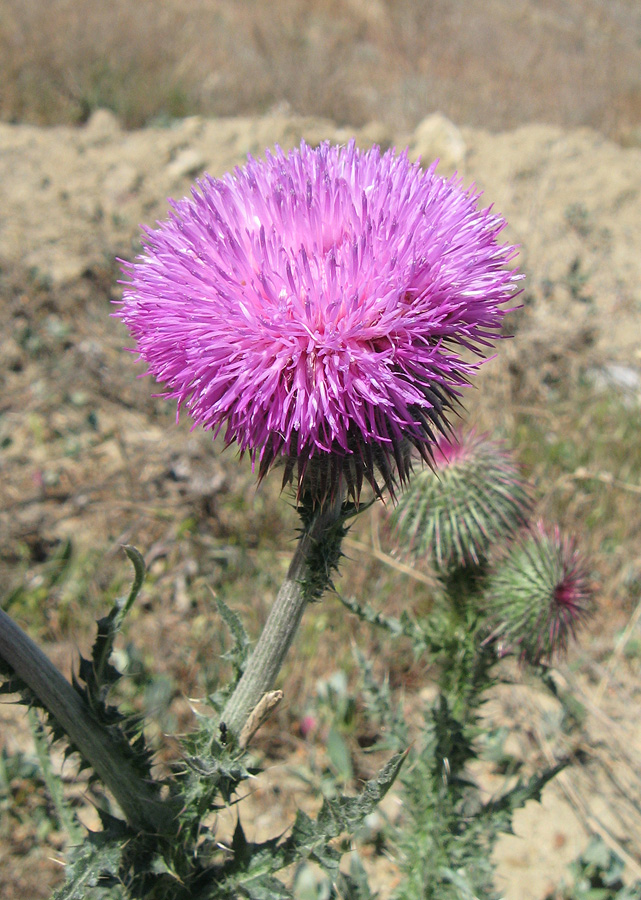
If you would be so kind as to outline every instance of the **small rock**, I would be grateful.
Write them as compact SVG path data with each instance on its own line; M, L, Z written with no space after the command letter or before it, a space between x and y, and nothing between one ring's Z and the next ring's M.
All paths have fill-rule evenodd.
M620 394L628 402L641 401L641 374L638 369L617 363L607 363L601 366L590 369L587 373L589 379L597 390L604 391L614 391Z
M420 157L423 166L428 167L434 160L439 159L439 172L450 174L456 171L460 174L464 165L466 150L465 142L461 132L454 124L441 113L436 113L429 116L419 123L412 137L409 148L411 158L416 159Z
M206 162L203 156L195 149L184 149L178 153L176 157L171 161L167 167L167 172L172 179L176 179L186 177L194 177L200 173L205 167Z
M92 144L100 144L105 143L119 136L121 133L120 123L114 113L107 109L97 109L89 118L85 126L84 132L85 142Z
M87 259L68 251L64 247L52 246L36 250L26 256L24 260L25 265L31 272L34 279L51 286L59 286L76 281L82 277L87 268Z
M103 184L103 202L108 212L113 212L118 210L126 200L135 195L143 182L143 176L133 164L124 161L117 164L109 170L105 176Z

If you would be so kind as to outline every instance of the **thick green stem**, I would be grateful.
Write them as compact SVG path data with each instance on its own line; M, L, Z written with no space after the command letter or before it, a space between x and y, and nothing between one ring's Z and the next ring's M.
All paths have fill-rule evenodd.
M338 560L340 541L329 539L330 549L323 571L318 571L317 554L319 546L331 533L335 536L337 524L341 516L343 498L339 498L316 513L302 533L288 572L270 612L266 623L242 676L220 717L227 730L238 738L249 718L265 694L271 690L296 632L309 599L316 599L330 583L332 569Z
M0 656L29 688L60 726L71 742L93 769L118 802L128 822L137 830L168 835L176 830L175 817L177 810L159 796L158 787L149 784L140 777L129 760L104 727L97 722L80 695L40 649L4 611L0 609Z

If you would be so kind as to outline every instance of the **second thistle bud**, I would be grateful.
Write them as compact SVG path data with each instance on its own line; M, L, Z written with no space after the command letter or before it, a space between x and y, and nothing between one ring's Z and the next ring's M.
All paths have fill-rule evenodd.
M493 629L492 637L501 643L506 651L519 653L523 660L536 664L566 649L568 641L591 612L593 599L588 570L584 561L571 540L561 536L557 526L551 533L540 523L512 544L508 553L489 581L485 595L485 607Z
M445 573L458 567L483 564L494 542L512 537L525 523L531 506L529 489L515 462L501 444L473 431L467 434L449 438L442 436L433 450L434 466L415 475L391 516L399 536L408 543L413 556L430 558L438 571Z

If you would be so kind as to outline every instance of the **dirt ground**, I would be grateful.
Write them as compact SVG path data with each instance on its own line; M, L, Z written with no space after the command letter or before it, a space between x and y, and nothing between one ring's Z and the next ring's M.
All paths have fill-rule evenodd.
M203 585L224 591L232 580L255 595L242 609L255 633L287 562L293 518L274 484L256 493L249 468L181 421L164 401L151 399L152 387L123 348L129 342L109 303L118 296L116 258L136 255L139 222L152 223L166 214L166 197L186 194L192 178L205 170L218 175L276 142L287 148L303 138L345 141L353 133L324 120L279 116L210 120L190 118L165 127L123 133L113 115L100 110L81 129L0 125L0 276L2 287L0 314L0 574L5 604L68 672L79 649L85 651L102 592L117 594L130 575L119 545L133 542L145 552L151 575L131 634L152 669L170 685L163 729L189 722L188 697L202 695L204 663L215 654L217 631ZM515 340L503 343L469 404L479 422L510 436L518 408L533 403L538 383L571 393L582 378L607 379L607 390L624 392L632 405L641 401L639 326L641 307L641 149L620 147L593 131L530 125L500 134L458 127L437 115L407 134L393 134L375 122L355 132L359 143L405 146L428 161L439 155L445 174L457 168L467 184L473 181L509 220L508 240L521 244L521 265L528 276L524 308L514 317ZM622 602L624 560L600 570L603 610L599 627L559 670L558 678L575 692L587 713L569 748L559 726L559 709L529 687L507 686L487 713L515 725L514 753L547 760L580 746L587 761L568 770L546 791L543 805L530 804L516 819L515 835L501 839L497 852L500 882L507 900L541 900L594 832L626 859L629 876L641 876L641 733L636 709L639 702L638 659L625 652L636 635L636 621ZM308 654L280 726L289 737L266 736L263 749L272 763L254 795L256 838L277 832L305 793L299 788L282 797L274 789L278 767L308 764L310 751L296 724L335 647L350 643L348 631L332 633L332 599L327 599L303 636L301 650ZM0 892L4 898L46 897L61 873L62 836L34 833L28 780L17 781L18 824L0 828ZM0 749L31 752L22 709L1 705ZM362 525L345 578L358 587L357 564L376 572L367 523ZM394 885L389 865L380 874L381 897ZM323 653L313 653L323 623L327 628Z

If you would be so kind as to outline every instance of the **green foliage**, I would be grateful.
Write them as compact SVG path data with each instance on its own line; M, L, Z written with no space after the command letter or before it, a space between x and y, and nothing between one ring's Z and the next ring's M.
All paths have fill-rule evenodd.
M41 772L58 817L60 823L66 831L74 844L82 840L82 828L70 805L65 799L61 781L57 774L53 771L48 753L48 745L44 727L34 710L29 710L29 719Z
M343 554L341 548L343 539L349 530L345 523L365 507L357 507L347 500L342 507L341 514L330 525L324 529L322 539L314 541L306 557L305 570L302 579L306 598L308 602L318 601L329 588L333 588L332 577L337 570ZM322 508L317 505L310 495L305 495L297 508L302 523L301 534L311 531L314 521L322 515Z
M554 897L549 895L545 900L641 900L641 881L626 886L623 880L624 863L599 837L593 837L585 851L581 855L570 867L571 883L562 885L560 892Z
M90 660L80 656L78 680L74 677L74 686L89 708L98 722L107 728L109 734L121 749L125 757L133 763L140 776L148 783L153 784L151 749L147 745L143 731L143 723L138 716L124 714L108 700L111 691L123 675L111 662L115 640L141 589L145 575L145 563L139 551L127 545L124 549L134 568L134 580L127 596L116 600L109 613L97 622L97 634L93 645Z
M229 661L232 665L236 678L241 676L247 659L249 654L250 642L249 637L245 629L239 616L224 603L220 598L216 597L216 601L219 612L233 639L233 646L227 650L223 657Z
M124 758L129 761L148 784L155 784L151 771L151 756L142 731L142 723L138 717L125 715L116 707L109 704L108 697L111 690L121 677L121 673L110 663L114 641L140 590L144 576L144 563L139 552L133 548L127 547L125 551L133 563L135 575L133 584L127 597L117 600L108 615L97 622L97 635L92 649L91 660L80 656L78 676L73 676L73 687L96 721L107 733ZM0 694L19 693L25 706L42 711L46 723L49 727L54 741L61 740L67 744L65 755L80 753L79 748L70 743L63 729L50 712L22 680L0 660L0 673L6 676L0 687ZM81 755L81 767L90 767L91 763Z
M473 506L457 512L445 544L445 502L430 526L425 480L418 480L419 507L408 501L405 526L411 521L415 543L433 560L439 578L428 617L418 618L407 609L397 618L351 599L341 598L346 608L393 640L409 645L415 660L438 674L435 697L423 710L423 728L415 736L404 717L403 707L387 680L376 675L375 664L355 649L362 677L365 712L379 737L373 748L392 757L354 796L343 792L356 773L349 740L361 713L342 671L319 683L317 712L327 729L322 808L314 819L300 809L289 833L259 842L250 841L242 821L241 787L260 773L254 759L230 737L220 713L249 660L250 640L238 615L217 597L218 612L232 639L225 655L234 670L230 685L217 685L192 731L180 739L180 753L162 781L155 778L154 749L147 741L140 716L125 714L112 698L123 676L114 663L114 644L144 582L143 558L132 548L125 549L134 567L134 584L100 621L89 659L81 658L74 687L86 709L141 780L166 807L168 826L163 830L137 827L106 810L100 810L102 830L78 841L79 826L46 759L42 729L35 732L45 780L58 817L74 837L64 882L55 900L238 900L376 900L359 857L352 854L348 873L338 870L348 835L355 836L398 776L403 799L401 820L388 828L387 844L395 849L403 875L395 900L491 900L497 896L493 886L492 849L500 833L511 831L514 812L540 793L565 763L525 776L503 749L506 728L491 734L481 715L483 704L500 681L504 646L496 636L504 634L488 611L488 585L501 595L497 607L510 611L517 580L523 605L533 600L527 566L521 563L515 577L501 576L501 566L526 545L513 540L513 530L527 506L528 491L505 454L476 439L466 446L466 476L452 464L440 490L471 491ZM307 600L319 599L338 567L347 520L358 511L346 502L339 518L313 539L321 510L303 498L298 511L307 545L302 581ZM563 900L641 900L641 891L623 888L617 861L599 848L587 851L574 869L575 885ZM543 565L547 595L576 601L583 573L578 556L556 534L549 555L529 553L526 560L537 576ZM487 801L472 774L481 757L505 777L501 791ZM234 806L237 818L232 836L219 833L216 812ZM8 671L3 691L22 690L24 700L37 708L39 701ZM547 689L560 696L548 672L540 665L533 669ZM482 462L491 468L494 496L485 493ZM562 698L568 725L580 714L569 698ZM54 739L65 738L59 725L48 717ZM294 869L293 889L281 873ZM495 555L497 540L510 551ZM430 492L438 480L428 472ZM531 632L533 620L520 617Z
M410 746L410 733L402 711L402 706L394 696L388 680L378 681L375 677L372 663L356 647L355 654L360 670L363 683L363 697L369 720L379 728L380 736L376 748L396 751L401 748Z
M461 722L454 717L445 697L441 694L432 708L426 712L424 741L403 777L405 821L397 836L400 860L405 876L398 893L399 900L452 900L467 896L493 897L491 864L489 859L492 837L489 830L479 827L478 816L481 808L476 787L466 774L466 765L476 756L473 745Z
M355 863L349 875L341 875L338 866L342 853L335 843L341 834L352 832L373 811L398 774L406 754L397 752L374 779L369 780L355 797L339 794L326 798L316 820L299 811L289 836L256 843L247 840L239 814L231 843L226 849L219 839L211 813L238 802L238 787L259 772L246 751L226 741L225 729L215 713L223 690L210 701L214 713L197 718L197 728L182 739L181 759L162 783L168 807L176 811L172 829L162 834L136 829L120 818L101 809L102 830L78 841L78 825L63 800L62 785L49 765L45 765L45 778L63 823L67 825L74 840L67 865L65 884L55 893L55 900L71 900L82 897L108 900L263 900L294 897L277 873L306 859L321 867L334 891L339 881L344 887L346 897L365 898L361 871ZM73 685L96 721L100 723L146 783L155 784L152 770L153 754L146 741L139 718L124 715L111 701L112 690L123 676L113 663L114 642L142 586L145 572L142 556L132 548L125 549L134 567L134 582L127 596L117 601L107 615L100 620L90 658L81 658L78 678ZM239 675L247 655L249 639L238 617L221 601L217 605L234 641L227 655ZM24 700L37 707L38 700L10 673L3 690L23 689ZM49 717L54 739L66 739L58 724ZM39 728L35 733L43 752L43 736Z
M376 749L409 746L409 759L401 774L403 815L391 836L404 877L395 895L396 900L468 900L497 898L491 854L499 834L511 831L514 812L530 800L539 800L543 786L565 766L565 761L526 777L513 778L517 764L502 751L506 731L491 745L479 711L499 681L504 648L495 638L484 600L488 583L502 568L501 554L496 557L497 540L504 548L513 538L527 506L528 489L502 450L498 456L494 445L463 440L456 456L435 474L429 471L410 485L395 520L399 529L433 564L442 586L434 594L429 618L417 619L406 610L397 619L350 599L340 598L346 607L371 625L385 631L392 639L409 641L415 658L436 669L438 688L435 700L426 708L420 738L409 743L409 731L388 684L376 680L372 664L357 653L363 680L363 694L368 715L382 735ZM493 756L495 771L504 774L503 790L487 802L471 773L471 765L483 756L488 763ZM565 554L561 574L575 571L576 557ZM535 669L550 690L549 677L542 666ZM505 589L500 598L509 611L511 593ZM537 602L525 585L523 602ZM556 584L550 575L547 588L554 594ZM532 567L544 564L535 556Z
M442 689L426 712L420 745L410 747L408 763L401 774L403 793L403 820L392 836L405 877L396 895L397 900L458 900L462 897L494 898L491 850L500 833L510 831L513 813L530 800L538 800L543 786L563 768L561 764L506 787L500 795L488 802L482 802L480 789L469 774L469 764L480 756L479 740L480 727L476 713L486 693L497 680L492 670L497 661L477 646L476 659L465 663L460 670L468 675L467 684L444 670L440 678ZM375 685L370 666L366 665L363 670L368 713L377 720L392 724L381 745L405 740L405 726L394 707L387 685Z
M126 834L106 831L95 834L89 834L83 843L74 849L67 863L65 884L54 893L53 900L84 900L89 897L93 900L124 900L125 895L117 883L118 875L124 850Z

